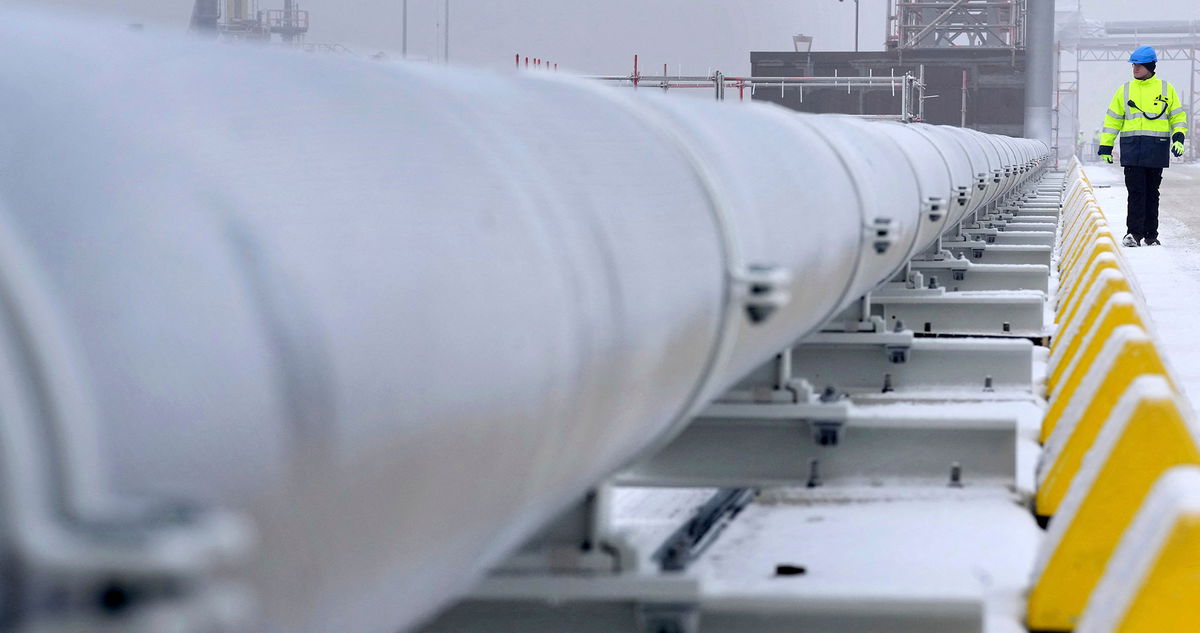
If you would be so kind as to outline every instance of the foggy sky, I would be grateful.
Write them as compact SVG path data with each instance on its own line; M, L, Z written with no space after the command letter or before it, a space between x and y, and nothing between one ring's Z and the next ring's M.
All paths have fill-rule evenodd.
M701 73L719 69L726 74L748 74L750 50L791 50L793 34L815 35L813 50L852 50L854 39L854 2L833 0L526 0L518 2L487 0L451 0L450 55L452 62L496 68L510 66L516 53L557 61L561 68L590 73L629 74L634 53L640 55L643 72L660 72L667 63L671 72ZM312 25L308 41L340 43L363 55L381 51L398 52L401 47L401 0L301 0L302 8L310 11ZM99 13L123 22L142 22L152 29L185 31L193 0L38 0L35 5ZM1098 20L1200 20L1200 4L1190 0L1080 0L1085 17ZM1089 62L1081 68L1081 118L1086 132L1098 127L1115 87L1128 79L1129 65L1117 62ZM443 0L410 0L409 54L412 58L437 60L441 53ZM862 50L882 50L887 0L860 0ZM1188 62L1160 63L1159 74L1174 82L1185 100L1190 83ZM282 8L283 0L259 0L260 8Z
M674 73L682 64L684 71L699 73L716 68L728 74L749 73L749 50L791 50L793 35L800 33L815 35L814 50L853 49L854 2L833 0L531 0L504 3L491 0L451 0L450 56L453 62L492 67L510 66L516 53L557 61L562 66L589 73L629 73L634 53L640 55L647 68L661 69L665 62ZM312 23L308 41L340 43L361 54L400 50L402 37L401 0L301 0L302 8L309 11ZM66 7L111 15L123 21L147 23L150 28L185 30L193 0L39 0L38 6ZM421 59L441 58L443 0L410 0L409 56ZM862 50L882 50L886 0L860 0ZM284 0L259 0L261 8L281 8Z

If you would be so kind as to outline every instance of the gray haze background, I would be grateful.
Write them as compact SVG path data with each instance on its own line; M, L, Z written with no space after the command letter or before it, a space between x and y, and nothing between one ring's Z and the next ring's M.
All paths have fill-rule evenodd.
M453 62L493 68L510 68L517 53L559 62L560 68L589 73L629 74L634 53L640 55L644 72L661 72L664 62L672 72L706 73L717 68L729 75L749 73L749 50L790 50L794 33L815 35L814 50L852 50L854 39L854 2L829 0L535 0L505 3L488 0L451 0L450 58ZM401 47L401 0L301 0L301 7L311 12L310 42L338 42L363 55L381 51L398 52ZM37 6L92 12L124 22L142 22L152 29L185 30L190 15L192 0L38 0ZM1200 20L1200 2L1194 0L1080 0L1085 18L1100 20ZM1081 128L1089 133L1098 127L1113 90L1130 76L1128 64L1088 62L1081 67ZM441 52L443 0L410 0L409 57L437 61ZM860 0L862 50L883 50L886 6L885 0ZM1183 94L1190 88L1189 65L1185 62L1166 62L1159 65L1160 75L1174 82ZM261 8L282 8L282 0L259 0Z

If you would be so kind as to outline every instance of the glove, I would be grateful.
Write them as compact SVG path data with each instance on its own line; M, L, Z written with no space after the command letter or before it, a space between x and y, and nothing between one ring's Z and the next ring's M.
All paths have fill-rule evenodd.
M1105 162L1109 164L1113 164L1113 156L1110 154L1106 154L1101 156L1101 159Z
M1175 157L1181 157L1184 152L1184 143L1177 141L1172 143L1171 149L1172 153Z

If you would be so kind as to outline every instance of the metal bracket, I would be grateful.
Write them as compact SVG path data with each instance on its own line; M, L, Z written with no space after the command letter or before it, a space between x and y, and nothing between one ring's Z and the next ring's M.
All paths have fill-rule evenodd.
M599 486L549 524L537 535L493 569L493 574L505 575L518 574L616 574L637 572L639 564L638 552L611 529L611 489L606 486Z
M965 206L970 200L970 187L963 185L956 188L957 195L956 200L960 206Z
M933 222L941 221L945 216L946 210L946 201L942 198L930 197L924 202L923 209L923 214L927 215L928 219Z
M747 316L751 323L757 324L765 322L775 311L789 302L791 297L787 289L792 280L791 272L780 266L761 264L750 264L737 279L744 288L743 301Z
M876 218L864 227L867 238L871 241L874 249L876 253L881 254L885 253L895 242L895 237L892 228L892 218Z
M0 620L16 631L80 631L117 630L137 633L161 631L164 620L180 633L232 629L247 624L250 607L246 594L231 577L250 554L253 540L251 524L239 515L182 500L128 497L112 492L100 467L97 421L83 381L77 379L78 364L52 318L56 312L43 306L44 297L18 283L25 295L0 307L0 482L6 493L0 500L0 531L5 532L5 563L9 569L0 606ZM25 382L22 377L42 377Z

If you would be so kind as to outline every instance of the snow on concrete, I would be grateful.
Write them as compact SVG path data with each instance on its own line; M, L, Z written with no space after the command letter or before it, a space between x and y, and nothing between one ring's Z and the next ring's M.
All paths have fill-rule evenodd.
M814 597L901 600L976 598L985 603L986 633L1024 632L1019 615L1024 610L1023 597L1032 569L1032 554L1040 543L1041 531L1016 495L998 488L962 489L903 488L871 489L779 490L765 493L759 503L746 509L699 562L694 572L708 581L704 588L711 596L728 599L740 596ZM803 566L807 573L800 577L779 578L773 573L777 564Z
M1015 419L1018 431L1016 486L971 485L969 472L964 473L965 488L914 486L901 481L886 481L874 486L839 486L769 489L741 513L687 572L700 580L706 603L850 601L938 604L942 601L980 600L984 608L984 633L1024 633L1025 596L1043 535L1027 505L1034 488L1033 472L1041 450L1036 440L1045 403L1032 394L1009 400L954 400L963 394L947 389L940 404L928 400L910 401L902 393L889 402L871 399L868 404L856 402L855 418L971 419L982 416ZM704 502L713 489L687 491L641 488L620 490L615 524L626 540L646 549L662 542L671 527ZM773 570L782 563L806 568L804 576L777 577ZM653 563L643 557L644 570Z
M1197 332L1200 300L1200 165L1178 165L1164 171L1160 212L1160 247L1125 248L1124 253L1144 294L1161 351L1178 379L1180 387L1191 403L1200 402L1200 336ZM1127 195L1120 166L1092 165L1085 170L1094 187L1097 200L1115 233L1124 234Z

